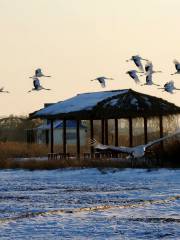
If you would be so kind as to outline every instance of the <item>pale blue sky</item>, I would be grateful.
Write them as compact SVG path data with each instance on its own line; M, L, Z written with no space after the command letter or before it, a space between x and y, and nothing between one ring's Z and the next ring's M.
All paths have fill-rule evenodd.
M180 6L180 0L67 0L0 0L0 27L1 31L0 58L1 73L0 86L3 86L12 93L8 95L0 94L1 101L0 106L0 115L17 114L27 114L42 107L45 102L56 102L67 98L81 92L98 91L104 90L95 82L90 82L90 79L103 75L117 79L108 83L106 90L116 89L129 88L149 94L164 98L179 105L180 91L172 95L162 92L155 87L144 87L136 86L133 81L124 73L130 69L135 69L133 64L124 61L132 55L139 54L153 61L155 69L164 71L163 73L154 75L154 79L159 85L174 79L176 86L180 88L180 76L169 76L175 70L172 62L174 58L180 60L180 30L179 26L180 18L179 12ZM27 92L32 86L32 80L28 78L37 67L41 67L45 73L54 76L50 79L42 79L42 86L52 88L51 92L40 92L27 94Z

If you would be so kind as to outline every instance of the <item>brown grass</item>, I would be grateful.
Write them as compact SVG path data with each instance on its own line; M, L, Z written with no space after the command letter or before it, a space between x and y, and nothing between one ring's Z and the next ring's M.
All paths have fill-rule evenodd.
M0 159L14 158L21 157L30 157L43 156L47 155L48 151L48 149L46 145L30 144L15 142L0 142Z
M46 156L50 149L45 145L31 144L8 142L4 143L0 143L0 168L10 168L12 169L17 168L34 170L37 169L47 169L70 168L120 168L135 167L139 168L164 167L180 167L180 142L176 140L175 141L167 144L163 152L159 144L153 148L154 155L147 155L147 161L141 160L132 163L130 160L123 161L103 159L95 159L87 160L79 159L81 160L75 159L63 160L35 160L37 156L38 157L42 156ZM20 160L14 158L22 158L25 157L34 157L34 160ZM56 152L60 152L59 146L56 146Z

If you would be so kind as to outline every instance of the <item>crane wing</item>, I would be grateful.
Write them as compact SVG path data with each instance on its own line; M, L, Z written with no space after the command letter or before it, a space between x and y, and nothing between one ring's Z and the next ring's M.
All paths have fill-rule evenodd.
M152 74L148 74L146 77L146 84L148 85L152 85L153 84L152 79Z
M180 72L180 62L176 60L173 61L173 62L175 65L176 70L178 71L179 70Z
M33 83L35 89L39 88L40 86L40 82L38 78L34 78Z
M127 72L132 79L137 83L141 82L140 81L138 77L138 75L137 75L135 70L132 70Z
M99 79L99 83L101 84L101 87L105 88L106 87L105 80L106 79Z
M151 146L155 144L165 140L169 138L173 137L179 134L180 134L180 130L174 133L161 138L155 140L150 142L145 145L144 146L145 150L146 149Z
M35 76L39 76L37 75L42 74L42 72L40 68L39 68L35 70Z
M148 62L145 66L145 71L148 72L152 72L153 70L153 66L151 62Z
M134 62L137 67L142 71L144 71L143 66L140 59L138 58L133 60L135 61Z
M95 149L103 151L112 151L118 153L123 153L132 154L133 150L133 149L129 147L125 147L123 146L117 147L110 145L106 145L99 143L94 139L92 139L90 144L92 145L90 146L94 146Z

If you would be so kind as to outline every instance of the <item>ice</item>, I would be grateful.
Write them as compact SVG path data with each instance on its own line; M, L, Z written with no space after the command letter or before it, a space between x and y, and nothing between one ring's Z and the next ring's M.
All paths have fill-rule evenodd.
M65 239L162 239L179 239L180 233L180 220L179 216L180 208L180 190L179 186L180 178L180 170L156 169L158 170L134 169L127 169L123 170L113 169L65 169L67 170L37 171L11 170L1 170L0 201L0 239Z

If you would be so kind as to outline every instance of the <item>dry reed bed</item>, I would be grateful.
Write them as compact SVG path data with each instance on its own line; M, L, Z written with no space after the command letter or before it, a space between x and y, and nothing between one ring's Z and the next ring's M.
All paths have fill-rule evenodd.
M166 145L163 152L161 149L160 145L153 148L155 154L148 156L147 161L141 160L133 162L129 160L123 161L103 159L83 160L74 159L64 160L36 160L36 157L46 156L49 151L46 145L42 145L32 144L28 145L23 143L13 143L15 142L0 143L0 168L11 169L27 169L31 170L42 169L47 169L70 168L119 168L136 167L140 168L149 167L173 167L180 168L180 141L175 141L170 144ZM15 158L21 158L23 157L34 157L34 160L27 160L25 161L12 159Z

